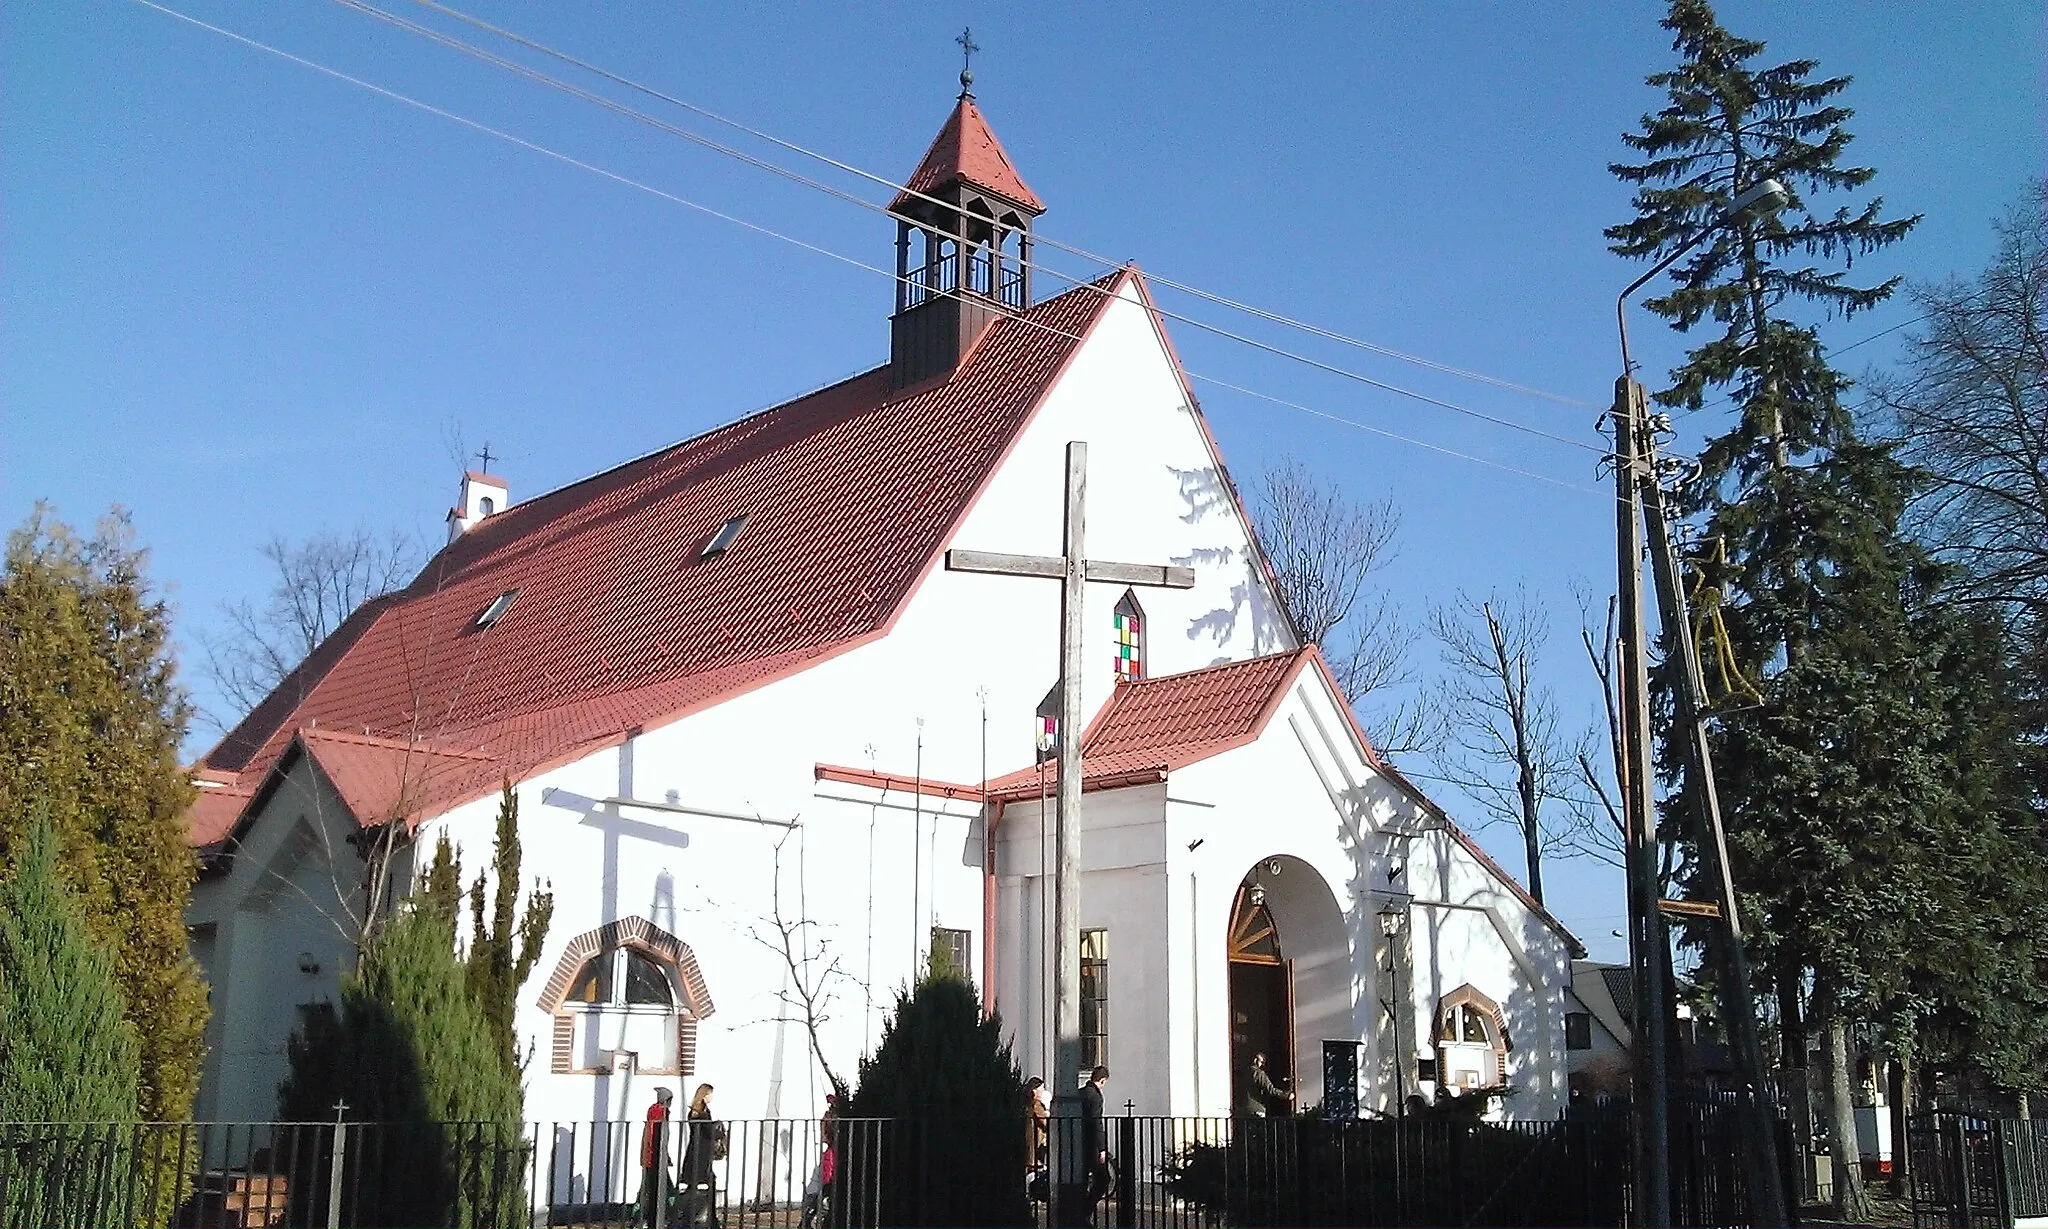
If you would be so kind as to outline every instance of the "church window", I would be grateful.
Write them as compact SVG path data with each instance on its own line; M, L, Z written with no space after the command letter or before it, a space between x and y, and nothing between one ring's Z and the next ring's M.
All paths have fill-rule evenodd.
M1107 929L1083 929L1080 936L1080 1025L1082 1052L1081 1066L1085 1069L1108 1064L1109 1044L1109 999Z
M572 938L543 991L539 1006L554 1017L552 1071L559 1073L594 1073L629 1069L648 1074L691 1074L694 1068L697 1022L713 1010L708 992L691 950L674 936L639 917L627 917Z
M1035 735L1036 741L1036 762L1043 763L1056 758L1058 749L1058 730L1061 704L1060 688L1056 683L1041 702L1036 711Z
M1446 995L1438 1008L1435 1034L1440 1086L1451 1093L1498 1087L1505 1082L1510 1045L1497 1004L1468 984Z
M1116 677L1118 682L1134 682L1144 678L1144 615L1133 591L1127 590L1114 609L1114 623L1116 635Z
M488 517L496 511L495 501L489 495L479 499L479 512L482 517Z
M474 630L484 630L496 624L510 608L521 590L514 588L501 593L479 614L473 625Z
M705 544L699 557L708 559L725 553L733 544L744 525L746 517L742 515L731 518L720 527Z
M1575 1051L1590 1050L1592 1046L1590 1013L1580 1012L1568 1012L1564 1016L1566 1048Z
M1491 1044L1488 1025L1481 1010L1469 1003L1446 1008L1441 1018L1438 1038L1440 1042L1450 1043Z
M971 943L972 933L968 930L934 926L931 935L931 968L933 973L954 975L965 981L972 982Z

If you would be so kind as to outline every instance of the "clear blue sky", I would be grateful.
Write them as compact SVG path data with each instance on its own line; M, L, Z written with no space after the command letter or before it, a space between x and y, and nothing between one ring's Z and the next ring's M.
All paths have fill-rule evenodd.
M0 311L0 404L6 412L0 518L15 524L40 497L81 523L117 502L131 509L187 639L267 581L255 549L269 534L400 525L436 542L459 468L452 441L491 442L518 497L549 489L880 361L891 294L886 280L683 209L227 41L125 0L0 8ZM1383 344L1590 401L1604 401L1616 371L1610 304L1633 269L1605 251L1600 228L1625 216L1627 192L1605 172L1623 130L1659 101L1641 78L1673 60L1655 3L1226 5L572 6L472 1L482 16L883 174L907 174L953 101L959 27L975 27L979 99L1028 180L1050 205L1044 234ZM1854 77L1854 156L1881 169L1874 190L1926 222L1858 274L1937 278L1978 267L1990 250L1989 220L2043 169L2043 13L2038 3L1743 3L1721 6L1730 29ZM1243 476L1285 454L1405 511L1401 558L1386 576L1407 604L1526 580L1554 608L1558 685L1574 718L1595 702L1576 648L1572 579L1612 586L1608 502L1198 385L1232 468ZM184 11L836 251L887 264L892 233L883 220L455 56L334 4L173 0ZM1181 326L1175 335L1190 368L1454 449L1591 488L1594 457L1266 357ZM1474 408L1596 444L1593 414L1291 335L1168 295L1164 304ZM1552 907L1603 955L1619 953L1620 895L1604 872L1552 867ZM1912 318L1903 304L1826 328L1839 346ZM1639 342L1653 375L1668 367L1677 344L1644 317ZM1897 334L1858 349L1850 369L1890 357ZM1509 867L1521 864L1508 832L1485 834Z

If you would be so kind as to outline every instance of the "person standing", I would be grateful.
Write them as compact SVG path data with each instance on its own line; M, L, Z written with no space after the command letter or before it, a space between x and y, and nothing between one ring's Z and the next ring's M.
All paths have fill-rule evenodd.
M1093 1070L1090 1079L1081 1091L1083 1115L1083 1140L1088 1169L1087 1195L1089 1208L1088 1223L1093 1224L1095 1205L1108 1194L1113 1184L1108 1148L1107 1125L1104 1104L1104 1091L1111 1073L1106 1066L1097 1065Z
M683 1195L683 1226L719 1226L715 1162L725 1152L724 1125L713 1118L711 1109L712 1085L704 1082L695 1090L687 1117L687 1141L681 1175L681 1188Z
M820 1153L812 1174L806 1185L799 1229L809 1229L817 1221L819 1212L828 1202L830 1188L836 1174L835 1131L837 1108L837 1095L826 1094L826 1107L819 1121L820 1139Z
M1033 1187L1039 1186L1039 1177L1044 1171L1049 1138L1049 1109L1044 1092L1044 1079L1033 1075L1027 1083L1025 1101L1028 1184Z
M1277 1110L1283 1113L1291 1113L1293 1094L1277 1085L1268 1074L1266 1055L1261 1052L1253 1055L1244 1085L1244 1104L1241 1108L1242 1112L1254 1117L1266 1117L1270 1111Z
M646 1226L657 1225L657 1208L661 1207L671 1187L668 1170L667 1139L667 1123L674 1094L670 1089L663 1087L656 1090L654 1102L647 1109L640 1159L643 1175L639 1195L639 1223Z

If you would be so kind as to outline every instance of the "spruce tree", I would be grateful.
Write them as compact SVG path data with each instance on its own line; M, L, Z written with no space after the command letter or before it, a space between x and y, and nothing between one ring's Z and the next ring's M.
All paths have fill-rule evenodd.
M133 1161L117 1161L110 1146L125 1136L114 1125L134 1122L139 1069L138 1047L106 954L96 945L57 870L56 837L50 826L38 819L23 831L11 874L0 885L0 1123L81 1125L16 1127L8 1178L0 1183L0 1223L90 1227L112 1219L101 1202L119 1189L114 1170L126 1173Z
M30 815L44 815L57 828L57 867L95 941L107 951L140 1052L140 1082L135 1109L146 1120L187 1119L197 1087L207 1006L203 977L188 954L184 914L198 866L183 821L193 791L177 759L189 712L170 651L167 608L146 580L146 554L134 546L131 528L118 513L105 521L92 539L81 539L40 505L8 539L0 582L0 859L16 863Z
M0 889L0 1121L38 1123L135 1121L139 1071L138 1045L107 955L95 943L57 869L57 837L46 821L26 827L11 872Z
M344 977L340 1011L322 1003L305 1009L287 1048L288 1076L279 1091L279 1115L288 1122L331 1119L337 1102L346 1102L350 1119L378 1123L389 1145L378 1153L386 1167L371 1185L386 1201L380 1210L390 1223L522 1223L527 1214L521 1181L523 1093L484 1011L467 992L465 969L455 954L453 918L421 901L378 924L370 938L360 969Z
M842 1108L841 1119L891 1119L886 1138L852 1138L849 1147L884 1144L881 1156L841 1158L841 1174L880 1175L879 1191L858 1193L853 1207L872 1196L877 1201L880 1223L908 1225L1029 1225L1030 1211L1022 1181L1025 1170L1025 1086L996 1016L983 1016L974 987L958 976L932 975L898 997L875 1052L861 1062L857 1088Z
M1635 218L1606 232L1619 254L1655 258L1716 221L1736 197L1768 177L1780 180L1792 196L1783 214L1724 226L1674 269L1671 291L1643 302L1680 332L1707 332L1655 399L1672 410L1697 411L1723 391L1732 397L1734 421L1708 444L1679 501L1704 539L1725 551L1726 567L1697 561L1721 599L1719 611L1735 661L1760 690L1763 703L1719 712L1714 731L1732 870L1745 894L1758 968L1778 990L1788 1065L1805 1065L1800 996L1810 977L1832 1056L1843 1055L1846 1021L1896 991L1886 980L1910 939L1900 928L1899 905L1923 859L1892 856L1911 814L1937 786L1916 749L1934 736L1928 728L1892 729L1941 719L1913 703L1909 686L1928 672L1905 606L1916 566L1896 529L1910 475L1883 450L1862 445L1841 399L1848 382L1828 364L1815 324L1794 317L1799 309L1847 317L1884 301L1898 281L1852 282L1851 262L1903 238L1918 218L1885 219L1881 197L1828 209L1822 203L1867 186L1875 171L1845 164L1848 77L1814 78L1814 60L1759 64L1765 44L1729 34L1704 0L1672 0L1665 20L1680 64L1647 79L1670 100L1624 140L1643 160L1610 167L1635 189ZM1853 1135L1843 1063L1831 1062L1834 1135L1848 1154ZM1861 1212L1860 1175L1838 1163L1836 1197L1847 1215Z

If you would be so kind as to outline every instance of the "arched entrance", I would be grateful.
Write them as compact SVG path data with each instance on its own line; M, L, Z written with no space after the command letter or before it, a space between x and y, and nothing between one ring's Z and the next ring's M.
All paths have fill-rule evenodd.
M1292 1087L1295 1065L1293 1049L1294 1023L1293 971L1281 945L1278 928L1267 902L1267 890L1255 873L1240 884L1234 902L1228 938L1229 991L1231 1020L1232 1109L1243 1110L1251 1103L1248 1085L1253 1055L1265 1054L1268 1076L1282 1088Z
M1247 1087L1254 1054L1267 1056L1267 1073L1276 1085L1294 1092L1297 1108L1321 1104L1330 1093L1325 1084L1324 1051L1330 1043L1354 1044L1362 1036L1349 936L1342 911L1325 878L1307 861L1284 853L1259 860L1241 880L1234 895L1227 938L1232 1111L1248 1109ZM1286 1112L1285 1098L1267 1102L1268 1112Z

